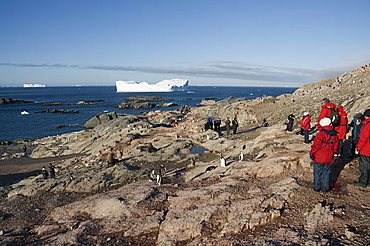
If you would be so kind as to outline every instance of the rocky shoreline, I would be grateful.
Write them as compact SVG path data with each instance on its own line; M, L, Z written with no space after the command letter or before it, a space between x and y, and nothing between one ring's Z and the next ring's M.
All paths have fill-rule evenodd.
M214 245L367 245L370 241L370 201L368 197L370 188L359 188L352 185L358 176L358 161L342 158L336 163L339 176L335 193L317 193L312 190L312 171L308 154L311 145L303 145L303 137L286 131L284 124L286 117L292 113L299 116L307 110L312 114L314 123L320 110L322 98L329 97L335 104L343 104L351 120L354 114L370 107L370 67L366 65L342 76L301 87L296 92L275 97L264 97L251 100L228 98L218 102L209 100L185 113L178 111L154 111L138 116L118 116L114 113L102 114L93 117L87 130L39 139L33 142L32 159L67 157L56 164L57 174L55 179L44 180L40 174L1 188L0 217L0 239L6 245L32 243L50 245ZM237 134L229 136L210 130L204 131L204 124L209 116L225 118L237 115L240 127ZM164 164L168 170L160 187L147 181L147 172ZM227 160L227 167L221 167L218 160L221 153ZM109 163L108 152L113 153L114 163ZM264 119L269 123L270 127L261 127ZM178 120L178 127L172 127L174 120ZM238 157L242 151L244 158L239 162Z

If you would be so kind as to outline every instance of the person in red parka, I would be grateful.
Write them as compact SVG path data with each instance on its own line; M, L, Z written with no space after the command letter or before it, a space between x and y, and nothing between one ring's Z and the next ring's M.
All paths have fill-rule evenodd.
M322 125L322 129L316 136L310 151L310 157L313 161L314 173L314 190L319 191L328 192L330 188L329 187L331 167L335 157L337 156L339 145L339 139L336 132L331 124L331 119L325 117L319 121L321 127Z
M310 117L309 112L304 112L303 114L303 118L301 119L299 123L300 123L300 128L301 128L304 135L304 143L310 143L309 138L309 131L311 127L310 123L311 121L311 115Z
M364 112L365 120L362 122L363 126L360 132L359 141L356 148L357 148L357 152L359 152L359 168L361 173L359 179L360 180L353 185L356 185L366 187L366 186L370 186L370 109L368 109Z
M338 108L339 118L339 125L337 126L335 126L335 130L338 132L339 142L339 155L342 155L343 153L343 144L344 140L346 137L348 121L347 114L344 110L344 108L343 106L339 106Z
M317 127L320 132L322 130L322 126L319 124L320 120L326 117L330 119L330 115L332 110L336 110L336 105L330 102L331 101L327 98L324 98L323 101L323 105L321 107L321 111L319 116L318 119Z

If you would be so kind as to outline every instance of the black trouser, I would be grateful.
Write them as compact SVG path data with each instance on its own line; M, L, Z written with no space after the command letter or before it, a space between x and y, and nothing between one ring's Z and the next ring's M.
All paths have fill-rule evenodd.
M351 147L350 154L351 152L351 157L355 157L355 152L358 141L358 138L354 139L351 137Z
M365 185L370 185L370 156L361 155L360 153L359 160L359 168L361 173L359 179L359 183L361 183Z
M338 153L341 155L343 155L343 150L344 140L342 139L339 140L339 144Z

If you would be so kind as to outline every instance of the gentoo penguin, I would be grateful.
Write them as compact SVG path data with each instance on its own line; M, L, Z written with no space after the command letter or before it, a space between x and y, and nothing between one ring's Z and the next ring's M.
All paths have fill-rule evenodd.
M166 167L165 169L164 165L160 165L160 167L158 168L152 169L149 175L149 181L155 182L159 185L161 185L163 176L164 176L166 172Z
M220 166L222 167L226 167L226 160L221 154L220 159Z
M244 156L242 151L239 155L239 162L243 161Z
M197 166L195 164L195 159L193 158L191 158L190 162L191 160L191 166L193 167Z

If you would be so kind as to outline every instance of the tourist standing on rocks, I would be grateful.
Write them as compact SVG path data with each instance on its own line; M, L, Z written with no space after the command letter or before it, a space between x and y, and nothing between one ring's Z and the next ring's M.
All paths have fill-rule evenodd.
M213 122L211 117L210 116L207 120L206 124L205 125L205 131L210 130L208 129L213 129Z
M44 166L41 171L41 173L45 181L48 177L48 172Z
M215 119L214 124L214 130L218 132L219 134L221 130L220 128L221 124L221 119L218 117L219 118Z
M24 156L28 155L27 154L27 149L26 145L23 145L23 148Z
M268 127L269 125L269 124L266 119L263 119L263 123L262 123L261 127Z
M213 131L213 121L212 117L209 117L207 121L209 125L209 129L212 129Z
M332 123L332 125L335 125L336 122L333 121L333 117L335 118L336 114L337 115L336 106L335 104L331 103L329 99L328 98L324 98L323 100L323 104L321 107L321 111L319 116L318 119L317 127L320 132L322 130L322 126L319 124L320 120L326 117L330 119ZM339 117L337 116L337 120L339 120Z
M311 124L311 115L310 117L309 112L304 112L303 115L302 119L300 121L300 127L303 133L304 137L304 143L308 144L309 142L310 144L309 135L309 131L311 127L310 122Z
M287 125L285 132L286 131L292 132L295 118L296 117L292 114L291 113L288 117L286 125Z
M359 139L360 131L360 130L362 126L362 121L364 121L364 117L362 113L356 113L354 117L350 124L348 126L348 132L352 127L351 142L351 146L350 150L351 158L354 158L355 156L356 145L357 145Z
M50 162L49 170L50 174L50 178L54 179L55 177L55 168L53 164L51 163Z
M339 106L338 108L339 118L339 123L335 128L335 129L338 133L339 141L339 156L343 155L343 148L344 140L346 137L348 121L347 114L344 110L344 108L343 106Z
M234 136L237 132L237 129L239 125L237 119L236 115L232 121L233 131Z
M313 161L314 171L313 170L314 178L314 191L318 191L329 192L329 187L331 167L334 161L338 151L339 145L339 139L336 132L331 124L331 120L325 116L319 123L322 129L316 136L313 144L310 151L310 157Z
M357 146L357 151L359 154L359 168L361 173L359 179L360 180L353 185L355 185L365 187L370 185L370 109L367 109L364 113L365 120L362 122L363 126L360 132L359 140Z
M226 133L228 137L230 133L230 126L231 124L230 117L227 117L226 121L225 119L225 123Z

